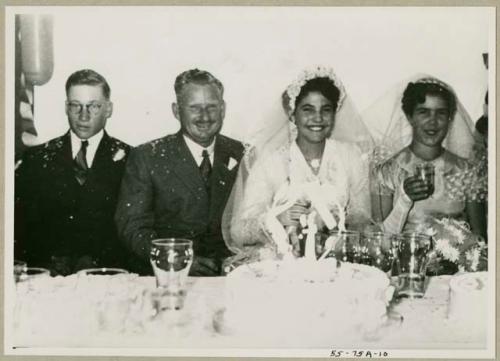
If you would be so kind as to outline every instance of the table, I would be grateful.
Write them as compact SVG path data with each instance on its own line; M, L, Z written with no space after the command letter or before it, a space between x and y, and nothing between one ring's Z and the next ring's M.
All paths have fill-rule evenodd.
M384 335L381 339L370 341L365 340L351 344L344 344L312 336L301 344L290 344L285 336L278 344L269 344L265 339L240 337L236 334L225 334L217 331L214 327L214 315L224 307L225 277L201 278L188 278L188 295L183 311L171 311L166 318L149 323L146 328L116 332L103 330L98 332L90 331L93 319L91 308L76 311L70 306L73 295L69 292L57 297L58 304L43 312L38 312L33 317L33 308L22 307L16 316L17 324L13 327L14 343L16 347L73 347L166 348L211 349L232 348L350 348L419 349L482 349L486 347L486 319L483 330L472 330L461 327L447 318L450 276L430 277L426 293L424 298L415 300L404 299L393 306L393 310L403 316L404 320L399 326L392 326L384 330ZM136 280L145 287L154 287L154 277L141 277Z

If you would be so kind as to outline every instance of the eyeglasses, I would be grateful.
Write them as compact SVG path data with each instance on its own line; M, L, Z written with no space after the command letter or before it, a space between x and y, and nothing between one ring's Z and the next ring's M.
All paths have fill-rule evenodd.
M85 107L88 113L92 115L97 115L105 103L96 102L92 102L87 104L82 104L78 102L70 101L72 102L66 102L68 109L71 114L77 115L81 113L83 109L83 107Z

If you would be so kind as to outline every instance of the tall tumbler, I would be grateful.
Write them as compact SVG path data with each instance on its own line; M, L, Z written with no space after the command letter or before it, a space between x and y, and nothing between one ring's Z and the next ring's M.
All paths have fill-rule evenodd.
M393 273L396 273L398 279L397 290L399 297L420 298L424 296L425 290L425 279L426 269L429 259L430 253L432 246L431 237L423 234L415 233L405 233L397 236L398 242L398 246L397 267L393 267Z
M176 310L182 309L186 293L186 283L189 271L193 261L193 243L191 240L176 238L169 238L165 239L158 239L152 241L150 256L150 261L155 275L157 287L157 303L156 307L158 311L175 309Z

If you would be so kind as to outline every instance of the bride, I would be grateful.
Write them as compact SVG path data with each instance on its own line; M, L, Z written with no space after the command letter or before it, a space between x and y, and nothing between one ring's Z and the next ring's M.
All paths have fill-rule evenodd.
M240 167L237 179L223 216L223 232L227 247L237 254L230 262L241 263L266 258L273 258L292 253L296 256L301 255L301 229L313 226L321 233L347 226L351 229L360 228L370 220L370 205L367 158L371 145L371 137L353 107L341 82L331 69L320 67L303 72L283 93L283 106L289 119L270 124L246 155Z

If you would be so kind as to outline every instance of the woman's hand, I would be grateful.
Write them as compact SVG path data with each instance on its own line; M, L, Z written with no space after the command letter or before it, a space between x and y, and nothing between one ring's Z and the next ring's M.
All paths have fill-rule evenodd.
M404 180L403 188L407 196L413 201L417 201L425 199L432 195L434 191L434 187L429 183L424 181L418 176L410 176Z
M297 227L299 224L299 219L302 214L307 214L309 210L309 205L304 202L299 201L276 217L284 227L293 227L291 226Z

